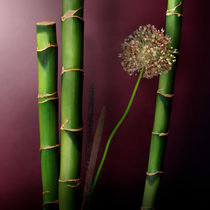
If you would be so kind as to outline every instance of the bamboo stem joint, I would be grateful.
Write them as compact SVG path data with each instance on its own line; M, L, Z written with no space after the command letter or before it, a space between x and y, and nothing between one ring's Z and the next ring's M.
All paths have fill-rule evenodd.
M168 136L168 133L164 133L152 132L153 135L164 136Z
M154 172L146 172L146 175L149 176L153 176L159 174L163 174L165 172L161 171L156 171Z
M63 180L59 179L59 182L64 183L68 183L66 186L72 188L78 187L81 183L81 179L77 178L75 179L69 179ZM72 182L76 183L74 185L72 184L68 184L70 183L68 182Z
M83 129L83 127L74 129L72 128L65 128L65 125L70 121L67 120L62 124L60 129L65 131L69 131L73 132L82 131Z
M45 150L57 148L61 145L57 144L55 145L50 146L40 147L40 150Z
M156 210L152 207L143 207L143 206L139 209L143 210L148 209Z
M49 43L49 44L45 46L45 47L41 49L37 49L37 52L41 52L51 47L57 47L57 44L53 44Z
M75 10L69 10L61 17L61 21L64 22L66 19L71 18L77 18L83 21L85 20L81 17L77 15L74 15L80 10L84 8L82 7L81 7Z
M166 94L162 93L162 90L164 89L159 89L158 91L157 89L157 94L159 94L163 96L163 97L170 98L174 97L174 94Z
M44 202L43 205L52 204L58 204L58 200L54 200L56 201L52 201Z
M51 192L48 190L44 191L43 190L42 194L47 194Z
M182 2L181 2L173 8L166 11L166 16L175 15L179 16L177 17L181 17L184 15L178 12L175 12L176 9L182 5Z
M42 101L38 101L38 105L39 104L45 103L51 100L57 100L58 99L57 92L52 93L48 94L49 93L43 94L38 94L38 98L37 96L38 100L41 99L46 98L46 99Z
M64 69L64 67L62 67L61 77L65 72L77 71L84 72L84 70L82 69L72 68L68 69Z

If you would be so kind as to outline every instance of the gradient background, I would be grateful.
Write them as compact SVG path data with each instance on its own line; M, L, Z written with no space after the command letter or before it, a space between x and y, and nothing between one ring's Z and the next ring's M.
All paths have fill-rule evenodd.
M55 0L17 0L1 0L0 15L0 93L1 97L0 112L0 205L0 210L28 209L32 210L41 209L41 174L40 169L37 88L36 31L35 24L39 21L48 20L57 21L59 53L61 53L61 35L60 29L61 1ZM175 96L173 106L167 152L164 166L166 173L163 177L157 209L209 209L210 187L210 141L209 136L210 114L210 90L209 86L210 80L209 61L210 57L209 44L210 31L209 26L209 1L205 0L200 2L192 0L184 2L184 14L180 56L175 87ZM136 81L136 77L130 77L122 70L118 56L121 41L140 25L153 24L160 28L165 26L165 15L167 0L123 0L85 0L85 52L84 67L85 71L84 90L84 124L86 123L88 90L91 81L95 82L95 120L97 120L103 105L107 108L105 124L101 148L104 148L107 137L124 110ZM137 210L141 204L152 128L155 100L158 78L150 80L143 80L133 105L129 114L113 140L97 186L93 202L94 209L126 209ZM61 54L59 58L59 72L61 69Z

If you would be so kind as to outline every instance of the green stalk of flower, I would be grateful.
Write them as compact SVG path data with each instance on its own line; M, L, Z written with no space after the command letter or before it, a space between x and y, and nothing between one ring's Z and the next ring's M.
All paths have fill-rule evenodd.
M171 70L172 65L175 61L175 57L172 53L173 49L170 48L170 37L164 35L163 30L157 30L154 26L148 25L146 26L140 26L133 34L126 38L122 46L122 52L119 56L122 60L121 64L124 70L130 75L139 74L137 81L130 99L127 107L124 113L121 118L117 124L114 128L109 137L100 163L91 187L85 209L89 209L94 190L100 174L104 162L106 158L111 141L115 134L118 129L123 122L131 106L133 101L141 79L142 77L147 78L151 78L158 75Z
M177 62L175 62L170 72L162 74L159 79L159 83L156 98L156 104L154 122L150 148L149 161L144 192L142 204L142 208L147 210L154 209L155 201L157 197L162 171L163 164L168 136L169 123L173 97L174 95L174 83L177 65ZM171 45L175 50L176 57L178 57L178 53L180 41L181 32L182 18L183 0L168 0L168 9L166 15L166 35L171 36Z
M83 132L82 113L82 102L83 80L83 32L84 28L83 21L83 0L63 0L63 5L61 21L62 21L62 59L61 88L61 159L59 185L59 206L60 210L80 210L80 173L81 169L82 137Z
M91 187L87 201L84 209L89 209L91 200L93 195L94 190L100 174L102 168L107 155L107 154L111 141L115 134L118 129L123 122L129 111L134 99L143 74L143 71L140 72L142 73L140 73L137 81L130 99L126 109L120 120L118 122L112 131L107 141L105 149L100 163L93 181L93 183Z
M59 151L58 128L58 113L57 80L57 75L58 55L56 35L56 26L54 22L41 22L36 24L37 32L37 50L38 72L38 90L39 116L40 136L41 170L42 177L43 195L43 210L54 209L58 209L58 187L59 165Z

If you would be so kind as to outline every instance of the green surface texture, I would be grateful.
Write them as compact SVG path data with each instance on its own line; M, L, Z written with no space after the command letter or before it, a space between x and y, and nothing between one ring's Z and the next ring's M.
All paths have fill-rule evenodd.
M76 187L70 187L67 185L77 185L77 182L68 180L80 178L82 145L82 137L83 133L82 130L78 131L71 131L61 130L61 159L59 190L59 206L60 210L80 210L80 185ZM67 119L68 121L64 128L73 129L78 129L83 127L82 118L82 103L83 81L83 72L79 71L69 71L62 74L61 79L61 121L62 125ZM83 69L83 35L84 25L83 21L75 17L71 17L62 22L62 65L64 69ZM63 0L63 7L62 16L70 10L76 10L83 7L83 0ZM80 9L75 15L83 17L83 9Z

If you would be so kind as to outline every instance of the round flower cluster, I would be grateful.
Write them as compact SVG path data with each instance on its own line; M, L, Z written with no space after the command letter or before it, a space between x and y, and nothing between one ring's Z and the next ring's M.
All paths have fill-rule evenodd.
M177 53L170 45L171 41L170 37L164 35L164 29L158 30L152 25L147 25L145 26L141 26L135 31L125 39L121 46L122 48L122 53L119 54L119 57L122 59L121 64L124 70L127 71L131 75L135 74L143 70L143 78L151 78L160 74L164 72L168 72L172 68L172 64L176 61L176 57L172 54Z

